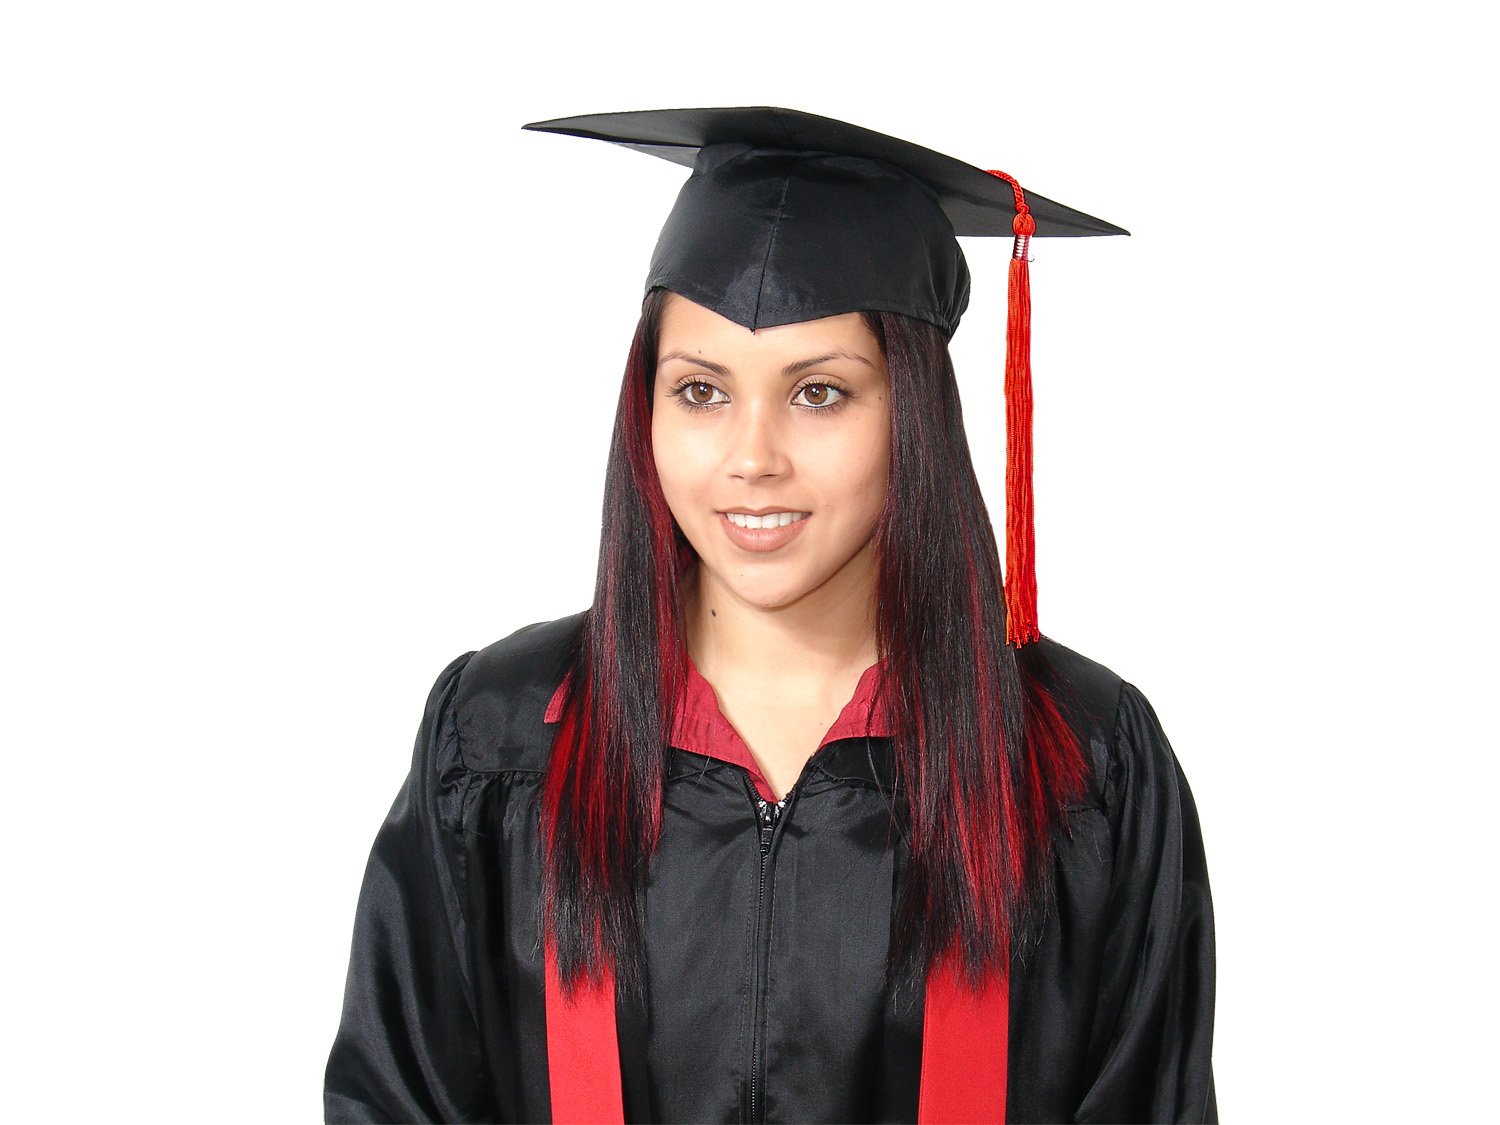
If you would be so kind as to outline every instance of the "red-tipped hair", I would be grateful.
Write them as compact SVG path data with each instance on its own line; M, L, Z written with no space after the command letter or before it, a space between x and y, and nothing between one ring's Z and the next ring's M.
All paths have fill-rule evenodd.
M595 594L569 676L571 687L543 784L541 823L544 864L541 926L555 944L559 977L570 990L582 974L597 982L606 963L626 990L639 994L644 966L639 937L640 894L661 827L663 759L673 700L685 668L678 585L689 556L669 511L656 471L651 446L650 402L654 379L660 296L647 301L626 365L609 457Z
M1039 674L1044 657L1037 645L1008 645L1005 588L994 534L970 459L952 363L941 331L923 321L888 313L866 314L885 354L891 382L892 440L887 499L876 533L880 561L876 613L881 655L885 664L896 773L910 827L911 848L902 900L898 904L891 948L892 969L929 966L951 949L960 953L971 983L1004 960L1013 936L1037 924L1048 905L1055 843L1066 805L1082 792L1088 772L1082 749Z

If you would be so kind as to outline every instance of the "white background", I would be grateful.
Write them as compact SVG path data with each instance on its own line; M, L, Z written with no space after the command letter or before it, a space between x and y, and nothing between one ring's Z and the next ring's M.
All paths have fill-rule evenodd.
M622 149L518 129L523 122L574 113L684 105L780 104L857 122L1017 176L1025 186L1131 229L1133 238L1042 241L1034 249L1039 571L1043 628L1142 687L1161 715L1200 802L1219 919L1219 1101L1232 1120L1433 1119L1474 1113L1496 1052L1491 799L1495 791L1495 258L1492 53L1457 5L648 5L336 4L9 4L0 20L0 457L4 467L5 1101L13 1118L317 1121L322 1067L337 1024L355 898L368 846L403 777L427 688L447 661L527 623L581 610L591 597L607 433L650 247L684 172ZM968 242L975 299L954 343L976 459L996 512L1002 497L1004 240Z

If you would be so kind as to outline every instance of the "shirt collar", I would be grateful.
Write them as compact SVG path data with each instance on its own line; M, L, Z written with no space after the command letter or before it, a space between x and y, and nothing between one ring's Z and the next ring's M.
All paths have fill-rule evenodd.
M740 734L723 714L712 687L689 657L687 661L687 679L673 718L672 745L681 749L738 765L746 769L762 798L775 801L774 794ZM881 666L877 661L863 672L852 696L821 740L818 749L840 739L868 737L889 737L890 731L882 709L875 707L877 694L882 682ZM559 722L572 673L554 692L543 720L548 723Z

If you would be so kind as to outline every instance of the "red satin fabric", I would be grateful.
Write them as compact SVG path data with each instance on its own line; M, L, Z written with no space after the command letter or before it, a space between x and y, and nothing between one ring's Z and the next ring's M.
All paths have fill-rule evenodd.
M1009 1004L1008 975L988 978L978 995L966 987L951 957L932 969L926 985L922 1060L919 1093L918 1122L922 1124L1004 1122L1006 1109Z
M615 984L612 970L607 969L599 982L582 981L571 1000L563 994L552 940L545 941L545 970L547 1049L552 1115L554 1123L623 1123L623 1102L615 1012Z

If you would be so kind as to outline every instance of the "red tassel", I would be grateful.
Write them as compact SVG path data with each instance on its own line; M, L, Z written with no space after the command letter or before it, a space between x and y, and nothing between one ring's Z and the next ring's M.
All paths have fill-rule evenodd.
M1007 450L1006 471L1006 497L1007 501L1005 598L1007 611L1007 643L1018 646L1039 640L1035 562L1034 509L1032 478L1032 398L1030 350L1031 304L1029 277L1029 241L1036 228L1020 186L1008 174L990 169L990 173L1012 184L1017 212L1012 223L1015 239L1009 274L1008 316L1005 385Z

